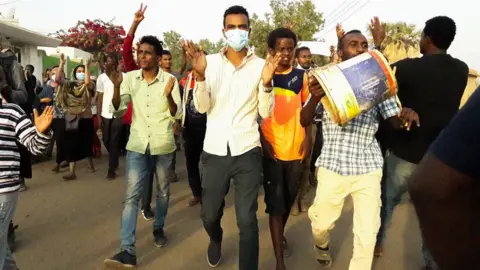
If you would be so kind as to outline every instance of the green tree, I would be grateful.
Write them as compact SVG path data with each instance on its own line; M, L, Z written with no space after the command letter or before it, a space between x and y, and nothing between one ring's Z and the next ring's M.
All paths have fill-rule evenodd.
M179 69L182 62L183 57L183 50L180 43L181 39L181 35L175 31L171 30L172 31L164 32L163 35L163 42L166 48L164 49L168 49L172 55L173 64L172 68L175 72Z
M201 39L198 43L198 45L202 47L204 51L208 54L218 53L222 47L223 48L225 46L224 41L220 39L220 40L215 43L207 39Z
M310 0L296 0L292 1L284 0L270 0L270 6L273 12L264 14L264 19L260 18L256 13L251 16L251 26L250 45L255 48L255 53L260 57L265 57L267 52L267 39L270 32L276 28L292 25L292 29L297 35L299 41L315 41L314 34L318 32L324 22L323 13L316 11L316 5Z

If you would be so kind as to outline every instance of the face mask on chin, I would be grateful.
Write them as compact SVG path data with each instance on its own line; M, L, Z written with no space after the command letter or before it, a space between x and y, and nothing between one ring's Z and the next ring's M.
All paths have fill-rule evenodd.
M248 44L248 31L239 29L233 29L225 32L225 38L227 45L237 52L238 52L245 48Z

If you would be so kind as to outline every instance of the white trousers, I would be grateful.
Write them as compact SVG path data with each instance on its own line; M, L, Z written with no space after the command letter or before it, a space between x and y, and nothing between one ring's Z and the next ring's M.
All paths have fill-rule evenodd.
M343 176L323 168L319 168L317 172L318 185L313 205L309 208L309 217L312 223L312 229L314 240L316 245L322 248L326 248L329 243L329 232L334 228L336 220L340 217L345 199L349 195L351 195L354 205L353 227L354 239L354 245L353 256L350 262L349 270L370 270L372 266L373 254L376 242L376 236L380 227L381 187L382 170L379 169L367 174L352 176Z

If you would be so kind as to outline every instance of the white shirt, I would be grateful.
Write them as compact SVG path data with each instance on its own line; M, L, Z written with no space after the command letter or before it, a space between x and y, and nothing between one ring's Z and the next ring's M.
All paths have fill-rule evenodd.
M214 155L227 156L227 147L229 147L231 156L239 156L256 147L261 147L260 140L259 127L257 121L259 115L263 118L269 117L273 111L274 103L274 92L266 93L261 80L261 74L265 61L249 52L240 66L236 68L224 55L223 49L221 54L207 55L206 81L202 82L197 82L194 91L194 104L199 113L207 113L207 128L204 143L204 151Z
M113 99L114 85L106 74L107 73L102 73L97 79L96 91L100 93L103 93L103 97L102 108L101 116L107 119L112 119L113 115L110 111L109 106ZM123 77L125 80L125 75L123 72Z

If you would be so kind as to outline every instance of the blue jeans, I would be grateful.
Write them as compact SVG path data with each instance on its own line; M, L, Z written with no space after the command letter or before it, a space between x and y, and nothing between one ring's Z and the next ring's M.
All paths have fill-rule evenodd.
M0 269L5 270L16 270L17 268L16 263L9 248L7 240L9 224L12 219L15 212L18 199L18 192L8 193L0 194Z
M377 237L377 245L382 243L385 236L387 226L390 222L395 208L401 200L403 195L408 192L408 186L407 179L411 176L418 165L404 160L396 156L389 151L387 151L384 168L385 176L383 179L383 191L386 193L382 197L381 224ZM424 265L433 269L437 269L436 264L426 247L422 245L422 251L425 263Z
M174 153L163 155L151 155L148 146L145 154L129 151L127 152L126 163L126 176L127 186L121 224L121 251L126 251L135 256L135 234L137 222L137 217L139 209L139 203L142 198L149 180L149 173L153 170L156 180L156 185L157 191L155 221L153 224L153 229L154 233L163 231L164 224L168 209L170 192L170 184L167 177L173 158Z

